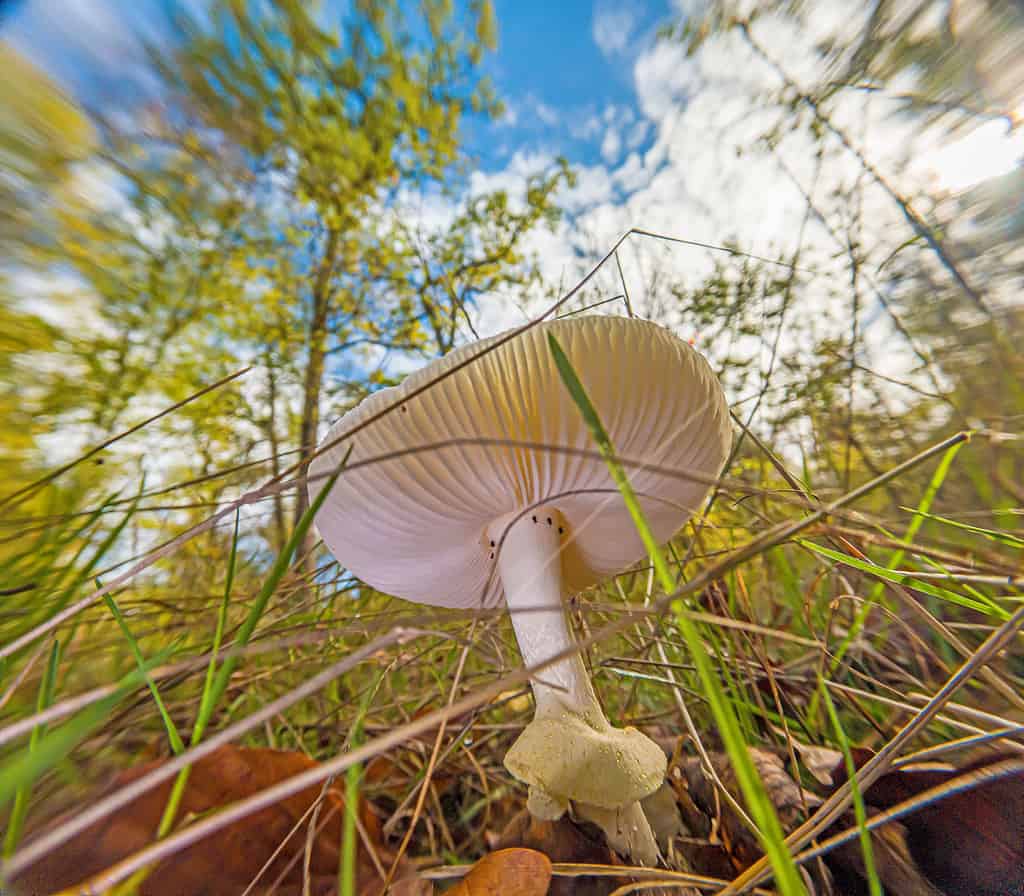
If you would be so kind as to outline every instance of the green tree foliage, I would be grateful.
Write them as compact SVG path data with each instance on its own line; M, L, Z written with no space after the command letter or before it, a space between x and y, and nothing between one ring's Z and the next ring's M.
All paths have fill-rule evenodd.
M65 183L70 165L89 151L93 138L92 128L80 109L57 87L48 76L10 45L0 41L0 159L0 251L5 257L46 234L47 217L45 213L53 200L53 193Z
M128 422L139 409L181 400L201 386L248 363L255 366L243 381L168 418L162 435L172 441L164 472L180 478L203 477L216 469L265 459L235 481L275 472L314 449L322 419L335 417L368 389L387 381L389 360L442 354L472 330L476 307L497 291L531 289L537 273L525 243L534 227L556 222L555 191L571 177L564 162L530 180L520 197L502 190L475 196L469 190L470 161L464 148L468 122L484 122L501 108L476 64L497 39L493 9L482 0L461 8L440 0L427 0L412 10L401 4L357 2L339 23L326 23L303 2L215 3L207 22L181 18L175 50L153 54L163 93L129 124L119 118L99 122L103 147L92 160L114 197L98 205L93 196L66 203L60 210L59 235L43 263L71 267L96 299L93 325L64 335L71 345L66 369L82 383L65 409L98 437ZM299 488L293 514L279 495L267 530L278 545L307 500ZM225 487L220 480L199 488L204 501L216 501Z
M94 148L94 130L82 112L45 73L7 43L0 42L0 287L0 480L15 484L37 475L46 465L46 458L39 455L40 416L53 410L65 385L58 358L64 348L61 332L25 288L26 282L17 277L18 265L31 259L35 251L51 242L54 211L73 193L73 164Z

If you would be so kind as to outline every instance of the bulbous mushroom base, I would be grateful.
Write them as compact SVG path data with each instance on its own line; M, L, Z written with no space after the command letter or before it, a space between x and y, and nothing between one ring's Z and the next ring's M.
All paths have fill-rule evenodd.
M505 756L505 766L514 777L530 785L528 809L535 817L550 820L560 817L572 802L580 816L602 828L613 848L643 865L656 865L658 853L654 837L638 802L658 789L664 781L667 763L666 756L660 747L635 728L618 729L603 721L597 729L577 714L567 712L534 718Z
M635 802L618 809L607 809L581 803L574 804L575 812L579 817L596 825L603 831L609 845L620 855L628 858L637 865L648 867L656 866L660 857L660 853L655 835L640 802Z
M657 789L664 780L667 764L666 756L660 747L635 728L617 729L606 723L599 731L577 715L566 711L562 717L551 715L534 719L524 730L505 756L505 767L518 779L544 792L556 803L564 804L570 800L608 809L617 809L646 797Z

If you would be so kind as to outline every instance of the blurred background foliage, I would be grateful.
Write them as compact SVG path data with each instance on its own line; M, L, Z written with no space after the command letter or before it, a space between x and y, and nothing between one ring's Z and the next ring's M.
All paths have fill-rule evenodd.
M330 26L299 0L216 0L202 17L175 10L175 42L146 49L158 92L132 111L84 108L9 44L0 46L0 639L11 643L138 558L310 453L327 424L367 393L474 336L489 303L517 303L535 312L567 289L605 250L564 211L576 172L561 158L512 189L473 190L466 127L499 118L503 102L480 69L502 28L489 0L398 4L359 0ZM709 262L698 280L680 275L677 250L651 240L630 297L637 311L699 341L725 383L736 413L818 499L834 498L962 428L980 430L945 475L933 511L982 530L929 520L920 528L932 551L919 565L955 562L993 576L1020 576L1024 495L1023 209L1022 167L953 192L911 177L913 157L882 169L864 152L855 96L883 96L902 133L963 134L992 121L1015 133L1024 109L1024 15L1012 0L879 0L859 27L835 28L815 40L816 66L791 74L762 36L774 21L800 34L820 31L813 2L715 0L665 25L657 41L695 55L716 41L776 72L752 85L747 102L765 125L736 154L799 137L805 147L802 220L821 236L813 254L794 233L782 265L744 256L743 244ZM280 651L247 663L216 723L261 705L305 673L420 609L390 602L353 582L308 538L258 629L261 639L293 639ZM209 648L233 543L230 519L153 564L118 593L146 655L198 656ZM704 595L708 608L809 636L845 637L855 612L836 595L871 592L863 579L792 544L772 549L731 576L726 596ZM279 491L243 510L229 632L236 628L306 505L301 490ZM106 609L98 605L61 627L60 691L77 692L115 680L134 663ZM439 701L453 654L447 644L395 654L371 731ZM337 748L365 681L353 677L266 727L264 740L316 753ZM885 558L925 493L935 469L922 466L862 500L847 537ZM682 540L683 574L796 510L793 504L721 496L707 528ZM87 776L161 740L159 718L143 694L108 719ZM879 620L845 672L907 687L877 645L905 636ZM779 494L794 493L762 448L746 437L728 475ZM536 248L538 232L569 233L578 265L553 282ZM247 372L54 476L68 462L242 368ZM173 679L172 717L191 719L197 698L195 672ZM34 706L41 662L0 712L10 719ZM984 621L944 604L940 613L974 645L985 633ZM53 797L87 765L66 760L41 791ZM862 733L890 722L887 709L865 708L851 726ZM621 293L610 273L572 307ZM885 339L871 343L863 325L868 313L886 318ZM595 598L592 626L621 595L611 586ZM668 702L648 683L640 700L653 715ZM450 213L429 218L424 197L443 197ZM942 666L914 670L925 688L942 679ZM708 635L723 652L749 649L722 633ZM729 684L754 708L762 698L737 678ZM473 660L466 687L495 671ZM623 593L643 594L643 575L623 580ZM948 645L932 630L921 635L948 659ZM604 653L650 649L629 638ZM784 643L774 660L804 664ZM506 636L496 653L516 665ZM441 665L412 662L440 650ZM805 719L807 738L828 736Z

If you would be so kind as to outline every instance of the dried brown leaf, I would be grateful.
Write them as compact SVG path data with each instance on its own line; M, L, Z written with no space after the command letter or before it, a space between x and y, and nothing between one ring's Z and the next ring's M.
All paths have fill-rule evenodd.
M509 848L490 853L479 860L465 877L448 891L449 896L546 896L552 877L551 861L543 852L522 848Z
M501 848L523 847L543 852L552 862L601 865L619 865L619 861L596 828L577 824L566 816L554 821L545 821L534 818L524 809L512 819L499 838L496 847ZM626 878L555 878L550 889L550 896L604 896L626 882Z
M880 777L863 795L867 804L883 811L933 788L948 789L911 814L902 818L908 852L920 869L937 888L949 896L1019 896L1024 893L1024 769L1016 756L989 756L958 769L932 764L904 767ZM832 775L838 786L845 778L845 772L838 767ZM1010 772L993 778L989 773L1004 764ZM856 752L858 766L871 755L866 751Z
M906 830L901 824L893 823L877 829L871 834L873 860L878 877L887 893L920 896L943 896L924 876L910 854L906 841ZM829 855L828 862L841 893L852 895L868 892L863 850L858 839L844 844ZM848 815L843 820L853 824L853 818Z
M687 788L696 805L712 818L718 818L717 833L736 870L742 870L762 857L763 852L756 837L724 800L716 793L714 781L705 772L698 759L687 759L683 766ZM804 819L804 805L813 806L820 802L814 795L802 790L787 773L782 759L767 750L751 749L750 755L777 812L785 832L795 829ZM725 754L710 754L712 764L722 783L735 798L742 803L742 796L730 762Z
M140 896L197 896L216 893L241 892L256 879L256 894L280 879L281 892L302 892L305 852L309 840L309 870L315 893L334 893L345 804L339 790L326 790L310 836L311 810L322 794L320 787L310 787L238 822L168 858L153 869L140 888ZM116 815L96 823L30 867L12 882L16 894L42 896L71 887L96 875L152 843L173 782L167 780L125 805ZM178 813L179 821L210 812L256 793L317 765L302 753L237 747L228 745L201 759L193 766ZM381 878L365 844L359 843L357 855L357 881L361 892L373 893ZM111 792L141 777L161 764L163 760L141 764L119 774L106 792ZM366 804L360 807L360 820L375 851L380 842L380 823ZM431 892L426 886L415 881L405 884L407 893ZM52 828L71 815L73 811L46 826ZM403 867L400 877L409 877L409 867Z

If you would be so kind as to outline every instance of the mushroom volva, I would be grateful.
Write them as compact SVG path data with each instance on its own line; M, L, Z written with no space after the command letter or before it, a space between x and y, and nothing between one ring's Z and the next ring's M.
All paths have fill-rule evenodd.
M662 543L672 537L699 507L727 457L732 435L724 392L704 358L667 329L640 319L593 316L543 322L506 340L501 335L466 345L407 377L401 385L374 393L332 425L309 469L311 499L346 456L349 469L337 481L315 520L324 541L340 563L373 588L414 602L456 608L508 607L524 663L531 669L574 646L564 604L569 597L620 572L645 556L644 546L580 412L562 382L548 344L548 333L558 340L602 420L617 454L630 461L627 473L655 537ZM615 847L650 865L658 853L638 802L661 786L667 765L664 751L637 729L611 726L598 700L579 652L545 666L532 677L536 714L504 758L509 772L529 785L528 807L537 817L556 818L569 808L602 825ZM343 435L373 416L377 417L349 439Z

